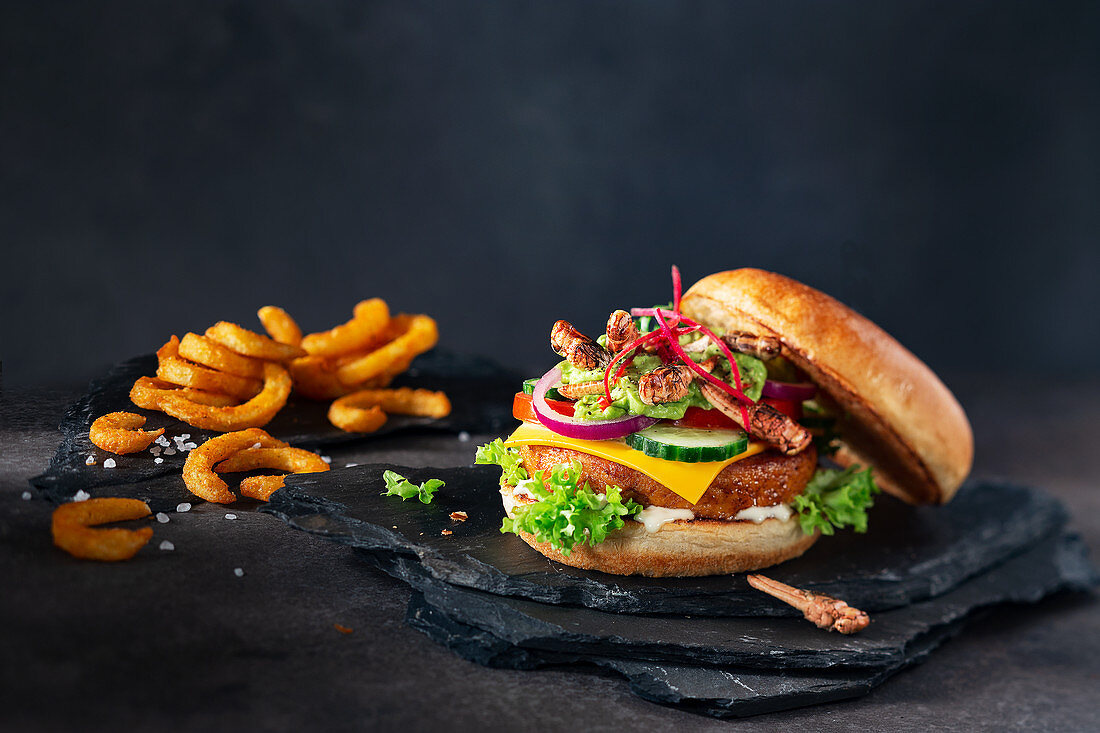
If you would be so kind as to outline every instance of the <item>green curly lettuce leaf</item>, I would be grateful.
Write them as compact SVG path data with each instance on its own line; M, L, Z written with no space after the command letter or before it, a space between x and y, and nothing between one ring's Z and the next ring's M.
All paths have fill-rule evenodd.
M404 501L415 497L424 504L430 504L433 500L435 491L446 484L440 479L430 479L419 485L414 484L402 476L390 470L386 470L383 475L387 490L380 495L385 496L398 496Z
M805 534L812 534L816 529L827 535L832 535L837 528L851 527L860 534L867 531L867 511L873 504L873 496L881 492L873 479L870 469L860 471L858 466L851 466L843 470L819 469L809 483L803 493L796 497L791 506L799 515L800 526Z
M475 455L475 464L488 465L499 465L502 469L501 486L507 485L516 486L521 481L528 479L528 475L522 464L519 449L505 447L500 438L477 448Z
M630 500L623 502L619 486L607 486L603 494L597 494L586 481L583 486L578 484L581 473L580 463L558 465L548 474L542 472L522 482L522 487L539 500L530 504L518 504L513 508L511 517L504 517L501 533L530 533L538 542L546 542L568 557L576 543L595 545L603 542L610 533L624 526L624 518L636 514L643 507Z

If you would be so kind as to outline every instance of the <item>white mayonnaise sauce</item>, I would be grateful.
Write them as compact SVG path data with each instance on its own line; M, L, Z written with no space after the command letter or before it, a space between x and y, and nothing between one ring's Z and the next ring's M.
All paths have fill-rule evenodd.
M735 516L735 520L744 521L750 521L759 524L768 519L775 518L784 521L788 520L794 513L789 506L785 504L773 505L775 506L758 507L754 506L741 511Z
M694 513L688 509L675 509L653 506L647 506L633 516L634 520L643 524L647 532L656 532L665 524L679 520L694 520Z

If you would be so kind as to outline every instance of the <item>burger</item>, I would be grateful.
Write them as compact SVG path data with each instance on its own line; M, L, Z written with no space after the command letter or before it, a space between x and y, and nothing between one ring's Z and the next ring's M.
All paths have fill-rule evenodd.
M767 567L801 555L822 536L843 528L866 532L869 508L881 490L915 505L948 502L970 471L974 443L966 415L953 395L925 364L872 322L826 294L780 274L749 268L710 274L681 295L679 271L673 267L673 300L668 305L612 312L601 335L592 339L564 320L553 324L550 341L562 361L540 378L528 381L514 399L513 414L522 424L510 437L478 448L477 461L501 466L502 531L515 533L538 552L565 565L623 575L688 576L735 573Z

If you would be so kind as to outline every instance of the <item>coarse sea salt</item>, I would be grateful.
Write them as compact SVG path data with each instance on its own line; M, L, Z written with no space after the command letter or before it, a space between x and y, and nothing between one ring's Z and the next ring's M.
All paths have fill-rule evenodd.
M330 458L332 457L322 455L321 458L326 464L331 464L332 459Z
M21 497L24 500L29 500L33 497L30 491L23 491Z
M159 464L163 463L163 458L162 458L158 456L154 458L154 462L155 464Z
M176 510L179 513L183 513L188 512L193 507L189 502L184 502L177 505Z
M225 514L225 519L230 520L235 520L238 518L236 514L232 513L229 513Z
M234 573L239 579L239 577L243 577L245 573L243 569L238 567L234 569Z
M360 464L352 462L354 463L347 463L345 467L349 467L348 468L357 466Z
M177 451L173 448L169 447L164 450L164 454L168 456L174 455Z
M171 541L165 540L159 544L159 549L163 551L171 551L175 549L174 545Z
M83 490L79 490L73 495L72 500L74 502L82 502L87 500L90 498L90 494Z
M94 455L89 455L86 457L85 464L88 465L93 465L96 463L96 459Z
M112 469L116 467L116 460L112 458L108 458L103 461L103 468L108 469Z
M156 515L157 522L162 523L169 523L169 517L166 513L162 512L158 512Z

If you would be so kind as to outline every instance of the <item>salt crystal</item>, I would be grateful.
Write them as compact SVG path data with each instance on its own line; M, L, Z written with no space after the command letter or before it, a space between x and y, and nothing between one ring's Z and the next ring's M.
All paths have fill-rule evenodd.
M169 517L165 512L160 512L156 514L156 520L160 523L169 523Z
M236 514L231 513L227 513L226 515L225 513L225 519L230 520L235 520L238 518Z
M159 549L163 551L171 551L175 549L175 547L173 543L167 540L163 540L159 545Z
M238 577L243 577L245 573L243 569L238 567L233 570L234 574Z
M186 433L182 434L181 434L180 438L185 440L190 438L192 434Z
M176 510L179 513L184 513L189 511L192 507L191 503L184 502L177 505Z
M155 464L159 464L163 463L163 458L159 457L157 457L153 460Z
M468 442L471 437L469 432L465 431L461 431L458 435L458 440L461 442Z
M78 490L72 498L72 502L82 502L88 500L91 495L83 490Z
M32 496L31 492L27 491L23 491L21 497L24 500L29 500L33 497Z
M96 459L94 455L89 455L86 457L85 464L88 465L93 465L96 463Z
M164 450L164 454L168 456L174 455L177 451L173 448L169 447Z
M155 443L165 447L169 447L169 441L165 438L163 434L156 438Z
M321 457L323 461L327 464L331 464L331 457L322 455Z
M260 442L257 442L251 447L257 449L262 447Z
M183 449L186 450L191 450L197 448L197 444L189 441L183 445Z
M102 465L106 469L112 469L116 467L116 460L112 458L108 458L104 460Z
M157 456L162 452L162 447L158 445L154 445L150 448L150 452L155 456Z
M344 467L354 467L360 465L357 463L352 462L354 463L349 463Z

